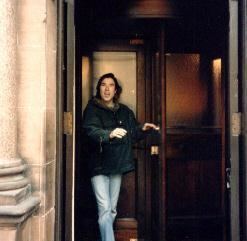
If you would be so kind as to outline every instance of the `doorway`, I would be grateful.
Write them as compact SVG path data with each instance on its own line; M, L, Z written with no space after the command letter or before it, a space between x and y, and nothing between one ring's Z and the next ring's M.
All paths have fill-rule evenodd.
M165 108L166 122L162 123L160 109L159 84L155 84L158 78L155 73L146 76L144 74L150 62L149 71L153 70L157 63L145 58L143 47L126 47L124 52L122 47L118 50L110 45L95 49L90 56L82 56L82 87L81 92L82 100L81 105L83 109L88 100L93 96L97 80L101 75L107 72L114 72L122 85L125 92L121 101L131 106L140 122L153 121L161 125L165 143L160 143L159 136L154 140L148 140L135 145L136 171L125 176L121 190L118 208L119 212L115 227L115 234L118 240L127 240L134 239L153 240L158 239L157 232L162 223L156 223L160 215L160 206L157 202L163 193L165 197L164 204L166 212L165 223L166 227L165 234L168 241L195 240L225 241L227 220L226 212L225 153L224 148L225 144L224 99L224 91L221 74L221 59L214 59L199 53L188 54L168 53L164 54L165 65L166 95ZM97 216L96 205L83 159L83 154L78 156L76 167L76 236L76 240L90 240L97 237ZM165 153L165 158L157 154L151 156L150 151L151 145L159 145L160 151ZM159 175L165 177L165 190L159 189L160 183ZM160 172L162 158L165 164L163 173ZM149 80L147 76L153 76Z
M100 29L99 22L95 22L91 19L82 26L77 22L77 37L76 41L77 51L77 80L76 89L77 113L79 117L88 100L93 95L94 83L102 72L115 72L118 67L115 66L113 71L101 65L97 71L97 61L102 63L110 60L114 63L123 61L126 57L132 59L131 65L136 72L131 73L137 77L131 79L132 85L136 80L136 91L131 85L128 96L134 97L129 103L136 112L137 119L141 122L152 121L161 126L161 136L159 140L147 140L135 146L136 158L136 171L127 175L120 194L119 207L119 215L115 226L117 241L133 240L202 241L226 241L228 220L227 205L227 190L225 170L227 166L225 148L225 91L224 70L225 60L224 51L218 42L218 34L214 40L210 39L210 43L200 42L202 36L194 36L201 33L196 31L195 18L183 24L178 20L164 21L157 19L126 19L117 21L112 25L111 18L117 17L111 15L104 19ZM76 141L75 186L75 234L76 240L92 240L92 237L97 237L97 212L88 177L83 166L83 158L80 152L80 146L83 142L79 134ZM152 146L158 147L158 151L151 155L150 150ZM194 21L191 27L185 27L190 21ZM120 79L127 79L126 75L122 77L119 71ZM80 126L80 116L77 121Z
M143 46L130 45L129 42L121 41L121 46L111 41L106 41L94 47L93 51L89 54L85 54L81 56L81 89L80 93L82 110L84 109L88 101L95 93L96 85L100 76L106 73L112 72L118 78L119 82L123 88L123 92L121 96L121 102L133 110L139 122L143 123L146 121L150 121L150 117L146 107L149 98L145 98L146 88L144 52ZM135 156L135 160L136 166L135 171L124 175L118 205L118 213L115 225L115 235L117 240L128 240L140 238L144 239L150 233L148 224L147 223L150 219L146 213L150 211L148 200L146 202L147 189L146 185L147 181L146 171L149 156L147 152L145 140L133 145ZM78 153L78 157L76 161L76 178L75 211L75 234L76 240L94 240L98 238L99 234L97 222L97 216L96 203L92 191L89 177L85 168L83 153ZM83 145L83 141L80 136L76 142Z

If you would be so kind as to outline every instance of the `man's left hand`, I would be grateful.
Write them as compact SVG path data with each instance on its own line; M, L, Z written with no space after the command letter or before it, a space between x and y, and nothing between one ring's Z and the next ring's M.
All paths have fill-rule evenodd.
M153 129L158 131L160 128L156 125L152 123L145 123L142 128L143 131L147 131L148 130Z

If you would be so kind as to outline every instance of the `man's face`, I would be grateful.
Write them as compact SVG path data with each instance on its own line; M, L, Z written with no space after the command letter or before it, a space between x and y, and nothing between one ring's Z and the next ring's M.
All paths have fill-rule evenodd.
M116 88L114 80L111 78L106 78L101 82L100 89L100 94L101 98L105 103L107 105L112 105L113 103L113 98L116 92Z

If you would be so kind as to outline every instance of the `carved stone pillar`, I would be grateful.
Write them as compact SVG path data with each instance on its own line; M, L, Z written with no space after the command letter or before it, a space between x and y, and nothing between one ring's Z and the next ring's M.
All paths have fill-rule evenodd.
M16 35L16 10L17 4L16 0L1 0L0 3L0 82L0 241L18 240L18 232L20 225L35 209L39 203L39 199L31 196L31 187L28 180L25 176L24 173L26 166L18 155L17 150L17 111L16 107L17 93L16 64L16 44L17 40Z

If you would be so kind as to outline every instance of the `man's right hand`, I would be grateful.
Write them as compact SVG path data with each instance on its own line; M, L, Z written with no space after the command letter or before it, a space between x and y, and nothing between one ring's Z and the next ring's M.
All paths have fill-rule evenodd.
M109 138L110 136L110 139L116 138L120 138L124 137L127 133L127 131L125 129L121 128L117 128L115 129L111 132Z

